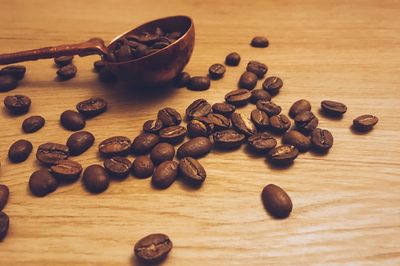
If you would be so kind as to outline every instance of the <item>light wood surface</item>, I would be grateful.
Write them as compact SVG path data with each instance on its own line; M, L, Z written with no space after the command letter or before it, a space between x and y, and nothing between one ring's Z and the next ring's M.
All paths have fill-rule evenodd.
M8 185L12 194L4 211L10 216L10 229L7 237L0 245L0 265L122 265L137 264L132 258L134 242L149 233L162 232L171 236L174 247L164 265L400 265L400 144L399 140L400 86L400 1L346 1L205 1L38 1L2 0L0 4L0 53L80 41L96 36L107 40L146 21L170 15L185 14L194 18L196 30L196 44L194 53L186 70L193 75L204 75L212 63L222 62L228 52L237 51L243 58L239 67L228 67L224 80L213 82L209 91L197 92L181 89L145 96L130 92L119 85L102 85L92 71L92 64L97 57L75 58L79 73L73 80L62 82L55 81L55 68L51 60L25 63L29 71L19 88L2 96L21 93L31 97L33 104L29 115L10 116L2 106L0 117L1 183ZM323 99L339 100L347 104L349 110L340 121L320 116L320 127L329 129L335 137L334 147L325 157L309 153L300 155L293 166L286 169L276 169L268 165L263 157L253 156L244 149L233 152L214 152L201 161L209 174L202 188L194 191L178 181L168 189L161 191L151 188L149 179L141 180L130 177L122 182L113 181L107 191L99 195L91 195L84 190L80 182L65 186L44 198L33 197L27 188L28 178L32 172L40 167L33 154L23 164L11 164L6 157L11 142L21 138L31 140L35 148L40 144L48 141L64 143L71 133L59 127L59 116L64 110L73 109L78 101L94 96L105 97L111 106L106 113L88 121L85 129L94 133L97 142L90 150L76 159L85 166L102 162L97 153L97 143L112 135L125 135L132 138L140 132L143 122L156 116L157 110L166 106L174 107L182 113L193 100L203 97L212 103L222 101L225 94L235 88L238 77L251 59L265 62L269 68L268 76L277 75L283 79L284 87L274 101L281 104L286 114L292 102L301 98L310 99L316 114ZM270 217L263 208L260 198L262 187L272 182L285 189L292 198L294 209L289 219L277 220ZM381 119L375 129L367 134L354 134L349 127L356 116L371 113ZM35 134L24 134L20 128L23 119L36 113L46 118L46 126ZM254 35L267 35L271 46L266 49L251 48L248 44ZM255 107L250 105L238 111L247 114Z

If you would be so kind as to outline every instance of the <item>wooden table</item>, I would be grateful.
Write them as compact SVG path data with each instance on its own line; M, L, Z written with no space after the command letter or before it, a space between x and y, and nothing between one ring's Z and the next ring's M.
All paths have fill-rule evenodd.
M163 265L400 265L400 162L399 122L400 104L400 1L310 1L181 1L175 0L151 2L141 1L28 1L1 1L0 52L6 52L79 41L96 36L109 40L120 33L149 20L170 15L185 14L194 18L196 29L196 48L187 69L192 75L205 75L210 64L222 62L228 52L237 51L242 55L240 67L229 67L223 80L213 82L209 91L195 92L184 89L171 90L146 97L125 89L120 84L103 85L91 70L96 57L78 58L74 61L79 70L77 77L67 82L57 82L55 68L51 60L25 63L29 71L17 90L0 95L25 94L32 98L33 104L28 115L12 116L2 107L0 120L1 183L8 185L12 194L4 211L10 216L10 229L6 238L0 245L0 265L120 265L139 264L132 259L134 242L149 233L164 232L173 240L174 248ZM343 119L333 120L320 115L320 127L329 129L335 137L334 147L325 157L305 152L298 158L292 167L280 170L270 166L263 157L255 156L243 149L233 152L214 152L201 161L208 173L206 182L199 190L193 190L178 181L165 191L152 189L149 179L141 180L131 177L121 182L113 181L106 192L96 196L86 192L80 182L60 187L53 193L43 198L32 197L27 187L30 174L40 167L33 154L23 164L11 164L7 158L7 151L12 142L21 138L31 140L36 150L39 144L50 141L64 143L70 134L59 125L59 115L65 110L74 108L77 102L93 96L105 97L109 102L109 111L87 122L86 128L96 136L96 143L89 151L76 159L85 166L103 162L97 153L97 143L113 135L137 136L144 121L155 117L158 109L167 106L174 107L182 113L193 100L202 97L213 103L221 101L227 92L236 88L236 83L248 60L264 61L269 67L268 76L279 75L284 81L283 91L273 100L281 105L286 113L294 101L303 98L310 99L317 114L321 99L339 100L347 104L348 110ZM288 219L276 220L270 217L263 208L260 198L261 189L270 182L281 186L290 194L295 208ZM381 119L375 129L367 134L354 134L349 127L354 117L367 113L377 115ZM36 113L46 118L46 126L35 134L24 134L20 128L23 119ZM255 49L248 45L254 35L267 35L271 46L266 49ZM255 106L249 105L239 111L248 114Z

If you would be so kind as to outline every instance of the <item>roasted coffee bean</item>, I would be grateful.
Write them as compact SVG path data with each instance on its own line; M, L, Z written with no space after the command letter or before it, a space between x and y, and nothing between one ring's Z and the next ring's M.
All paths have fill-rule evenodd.
M0 211L2 211L6 205L8 201L9 195L9 190L7 186L5 185L0 185Z
M305 111L300 113L293 119L295 120L296 128L300 131L305 133L309 133L314 130L317 126L319 122L317 117L310 111Z
M39 116L30 116L24 120L22 124L22 128L25 133L32 133L37 131L43 127L45 123L45 119L43 117Z
M159 143L153 148L150 154L150 157L154 164L159 164L164 161L171 160L174 158L175 154L175 149L171 144L167 143Z
M132 58L131 47L128 45L122 45L116 52L115 50L115 54L117 58L117 59L119 62L123 62L130 61Z
M102 60L98 60L94 62L93 67L94 65L94 69L98 74L106 65L106 63Z
M60 57L54 58L54 60L55 64L59 67L62 67L72 64L73 58L73 56L62 56Z
M267 114L263 111L256 109L251 112L251 119L256 127L260 130L264 130L268 128L269 126L270 120Z
M216 80L221 79L224 75L226 71L226 69L224 65L218 63L210 66L209 71L209 75L211 79Z
M240 88L250 90L254 89L255 85L256 86L258 79L256 75L254 73L246 71L241 76L239 80L239 84L238 84Z
M21 65L11 65L13 66L8 66L1 69L0 72L0 76L5 75L10 75L14 77L15 79L20 80L24 78L26 71L26 67Z
M71 155L75 156L79 155L83 153L92 146L95 140L95 138L92 133L91 133L87 131L81 131L79 132L73 133L68 139L66 145L68 146Z
M64 80L68 80L74 77L76 77L75 76L77 72L77 67L71 64L70 65L64 66L60 68L57 72L59 79Z
M9 218L7 214L1 211L0 214L0 240L2 240L6 237L9 227Z
M224 131L220 131L213 134L214 144L218 147L224 149L231 149L239 147L243 142L245 139L245 135L237 132L234 130L222 130Z
M58 161L67 159L69 156L69 149L66 145L54 143L47 143L40 145L37 150L36 157L40 162L46 165L53 165L57 163Z
M268 71L268 67L263 63L256 61L250 61L247 66L246 69L246 71L254 73L259 79L263 78L267 72Z
M256 108L265 112L270 116L276 115L280 114L281 110L282 110L280 106L271 101L259 100L256 103Z
M230 92L225 95L225 101L230 104L237 106L241 106L247 104L249 101L251 97L251 93L249 90L245 89L238 89Z
M174 144L182 142L186 135L187 131L185 127L181 126L172 126L163 129L159 132L159 136L160 136L162 141Z
M325 100L321 102L321 107L325 114L332 116L340 116L344 114L347 110L347 106L342 103L333 101Z
M251 46L258 48L264 48L269 46L269 42L267 38L262 36L257 36L252 39L250 45L251 43Z
M212 105L212 110L214 113L223 115L227 117L229 117L236 109L236 107L234 105L226 103L216 103Z
M65 129L73 131L77 131L82 129L84 128L86 123L84 117L78 112L70 110L66 110L68 111L65 111L61 114L60 119L61 124Z
M296 147L292 145L288 145L284 144L284 145L277 146L268 153L269 159L271 163L276 164L286 165L292 163L297 157L299 152L297 148Z
M225 64L229 66L235 66L239 65L241 58L239 54L235 52L231 52L233 53L228 54L225 59Z
M0 75L0 92L6 92L16 88L18 85L18 81L14 76L10 75Z
M128 153L131 147L131 142L129 138L122 136L117 136L106 139L99 144L99 150L101 154L102 155L107 157L122 156L126 156Z
M94 97L96 98L91 98L87 100L81 102L77 104L76 108L80 113L86 117L93 117L98 115L106 111L108 103L103 99L98 97Z
M310 102L304 99L303 99L296 101L291 107L289 111L289 116L294 119L299 113L306 111L311 111L311 106Z
M20 139L12 144L9 149L8 154L10 161L17 163L25 161L29 156L31 153L33 148L32 143L26 140L22 139Z
M208 137L196 137L183 144L178 148L177 153L177 157L180 158L187 157L200 158L206 155L210 152L212 148L212 144Z
M171 250L173 245L171 241L167 235L163 234L151 234L139 240L135 245L134 250L136 257L146 262L156 262L161 260L165 258Z
M191 90L197 91L201 91L209 89L211 83L209 78L205 76L194 76L196 77L191 77L188 83L187 88Z
M172 108L167 107L158 111L158 119L161 120L164 126L167 127L178 125L182 122L182 118L180 114L176 110Z
M210 112L211 114L211 105L204 99L200 99L196 100L187 107L186 111L186 115L188 119L192 119L196 117L200 117L207 116Z
M159 143L160 139L158 135L151 133L143 133L139 135L133 140L131 147L131 151L135 154L138 155L142 155L147 154L153 149L155 145Z
M83 170L81 164L75 161L69 160L60 160L54 165L50 167L51 172L55 178L60 181L70 182L75 181L79 178Z
M4 104L5 106L11 113L16 114L24 114L28 112L31 105L31 101L29 97L22 95L14 95L12 96L6 96L4 99Z
M263 89L273 95L277 94L282 87L283 86L283 82L279 77L274 76L266 78L262 85Z
M162 49L166 47L171 43L167 42L169 43L165 42L158 42L154 43L151 47L153 49Z
M213 132L214 126L214 125L210 119L206 117L197 117L199 118L195 118L189 122L187 126L188 134L189 136L194 137L198 137L203 136L207 137L208 136Z
M178 87L183 87L187 86L191 78L190 74L186 72L180 72L174 79L174 84Z
M256 133L256 131L257 131L255 126L250 119L238 113L233 113L231 117L232 124L236 131L243 134L248 137Z
M378 122L378 118L372 115L362 115L353 120L353 125L354 129L361 131L367 131L372 129Z
M256 89L251 91L251 96L250 100L252 103L256 103L259 100L270 101L271 99L271 95L266 91L262 89Z
M248 143L251 149L259 153L265 153L272 149L277 145L277 141L276 140L273 136L268 133L264 132L260 133L257 133L253 135L248 138Z
M170 160L168 160L163 162L156 167L154 172L152 176L152 184L156 187L162 189L168 188L176 179L178 172L178 163L174 161Z
M280 187L273 184L268 184L270 185L265 186L262 192L261 196L264 206L269 213L273 216L277 218L285 218L289 216L292 210L293 206L292 202L288 194Z
M214 126L214 130L217 131L225 130L230 128L231 127L231 123L230 119L220 114L209 114L207 117L212 123Z
M270 127L271 131L275 132L280 134L285 132L289 129L291 125L291 121L290 120L286 115L281 114L279 115L275 115L270 117L269 124L270 122Z
M113 83L117 81L117 77L116 74L108 67L106 66L99 70L99 78L101 82L106 83Z
M54 176L47 170L46 169L43 169L36 171L30 176L29 183L29 187L32 193L36 196L42 197L48 194L53 192L57 189L58 185L58 183Z
M94 193L100 193L104 191L108 188L110 181L110 179L107 172L102 166L98 165L89 165L85 170L83 174L83 183L85 187L89 192Z
M311 146L311 142L310 138L304 135L300 132L296 130L292 130L290 131L285 133L282 138L282 142L285 144L287 144L295 146L300 152L304 152L308 150L309 150L310 146Z
M131 164L130 160L124 157L117 156L115 157L109 158L104 161L104 167L111 177L122 178L124 178L128 176L130 172L131 168Z
M192 185L201 185L204 181L206 177L206 172L203 166L195 159L191 157L183 157L179 162L179 169L185 181Z
M329 150L332 147L333 143L333 136L328 130L317 128L312 131L311 138L312 147L317 151L320 152L325 152Z
M139 156L133 161L132 168L132 173L137 177L141 178L145 178L149 177L153 174L154 170L154 164L152 160L147 156Z
M150 120L146 121L143 125L143 130L148 133L152 133L156 134L157 133L163 128L163 124L161 120L157 119L155 120Z

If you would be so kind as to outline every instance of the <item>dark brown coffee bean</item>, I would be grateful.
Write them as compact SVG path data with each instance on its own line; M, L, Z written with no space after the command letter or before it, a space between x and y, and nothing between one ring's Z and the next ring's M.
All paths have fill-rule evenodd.
M165 258L171 250L173 245L171 241L167 235L163 234L151 234L139 240L135 245L134 250L136 257L146 262L156 262L161 260Z
M182 118L180 114L176 110L172 108L167 107L163 109L161 109L158 113L158 119L161 120L164 126L167 127L178 125L182 122Z
M0 92L6 92L15 89L18 85L18 81L14 76L10 75L0 75Z
M254 89L255 85L256 86L258 79L256 75L254 73L246 71L241 76L239 80L239 84L238 84L240 88L250 90Z
M293 119L295 120L296 128L300 131L305 133L309 133L314 130L317 126L319 122L317 117L310 111L305 111L300 113Z
M163 128L163 124L161 120L157 119L155 120L150 120L146 121L143 125L143 130L148 133L152 133L156 134L157 133Z
M55 64L59 67L62 67L72 64L73 58L73 56L62 56L60 57L54 58L54 60Z
M263 78L267 72L268 71L268 67L263 63L256 61L250 61L247 66L246 69L246 71L254 73L259 79Z
M201 91L209 89L211 83L209 78L204 76L194 76L196 77L191 77L188 83L187 88L191 90L197 91Z
M269 46L269 42L267 38L262 36L257 36L252 39L250 45L251 43L251 46L258 48L264 48Z
M216 103L212 105L212 110L214 113L223 115L227 117L229 117L236 109L236 107L234 105L226 103Z
M251 91L251 96L250 100L252 103L256 103L259 100L270 101L271 99L271 95L266 91L262 89L256 89Z
M273 216L277 218L285 218L289 216L292 210L293 206L292 202L288 194L280 187L273 184L268 184L270 185L265 186L262 192L261 196L264 206L269 213Z
M206 117L197 117L199 118L195 118L189 122L187 126L188 134L189 136L194 137L198 137L202 136L206 137L210 135L213 131L214 127L214 125L211 120Z
M233 53L229 53L226 57L225 60L225 64L229 66L235 66L239 65L241 58L239 54L235 52L231 52Z
M231 117L232 124L236 131L243 134L248 137L256 133L256 131L257 131L255 126L250 119L238 113L233 113Z
M66 145L68 146L71 155L75 156L79 155L83 153L92 146L95 140L95 138L92 133L85 131L82 131L74 133L68 138Z
M123 62L130 61L132 59L132 55L131 48L129 45L122 45L115 53L116 57L119 62Z
M5 106L11 113L16 114L24 114L28 112L31 105L31 101L29 97L22 95L14 95L12 96L6 96L4 99L4 104Z
M285 132L289 129L291 125L291 121L290 120L286 115L281 114L279 115L275 115L270 117L270 127L271 131L275 132L280 134Z
M131 150L134 154L138 155L142 155L147 154L153 149L155 145L159 143L160 139L159 136L151 133L142 133L135 138L132 143Z
M268 128L269 126L270 120L267 114L263 111L256 109L251 112L251 119L256 127L260 130L264 130Z
M0 72L0 76L5 75L10 75L14 77L15 79L20 80L24 78L26 71L26 67L22 65L11 65L13 66L8 66L1 69Z
M332 147L333 143L333 136L328 130L317 128L312 131L311 138L312 147L317 151L320 152L325 152L329 150Z
M111 177L120 178L124 178L128 176L130 172L131 168L131 164L130 160L124 157L117 156L115 157L109 158L104 161L104 167Z
M363 131L367 131L372 129L378 122L378 118L372 115L362 115L353 120L353 126L356 130Z
M196 100L187 107L186 111L186 115L188 119L192 119L196 117L200 117L207 116L210 112L211 114L211 105L204 99L200 99Z
M170 143L175 144L182 142L186 135L187 131L185 127L181 126L172 126L170 127L169 127L162 129L159 133L160 136L162 141Z
M224 75L226 71L226 69L224 65L218 63L210 66L209 71L209 75L211 79L216 80L221 79Z
M325 100L321 102L321 107L325 114L332 116L340 116L344 114L347 110L347 106L342 103L333 101Z
M24 120L22 124L22 128L25 133L32 133L37 131L43 127L45 123L45 119L43 117L39 116L30 116Z
M259 153L265 153L274 148L277 144L277 142L275 138L269 134L265 132L261 132L263 133L257 133L253 135L248 138L248 143L251 149Z
M212 123L214 126L214 130L217 131L225 130L230 128L231 127L231 123L230 119L220 114L209 114L207 117Z
M276 115L280 114L281 110L282 110L280 106L271 101L259 100L256 103L256 108L265 112L270 116Z
M2 211L6 205L8 201L9 195L9 190L7 186L5 185L0 185L0 211Z
M83 174L83 183L85 187L89 192L94 193L100 193L104 191L108 188L110 181L110 179L107 172L102 166L98 165L89 165L85 170Z
M277 94L279 92L283 85L283 81L278 77L273 76L271 77L266 78L262 85L263 89L273 95Z
M197 186L202 184L206 178L206 172L203 166L195 159L191 157L183 157L179 162L179 169L185 181L187 182L191 185L195 185Z
M237 106L241 106L247 104L249 101L251 97L251 92L246 89L237 89L226 94L225 97L225 101L229 103L230 104Z
M75 76L77 72L77 67L71 64L70 65L64 66L60 68L57 72L59 79L64 80L68 80L74 77L76 77Z
M180 72L174 79L174 84L179 88L187 86L191 78L190 74L186 72Z
M164 161L171 160L172 160L175 155L175 147L168 143L159 143L153 148L150 154L150 157L154 164L159 164Z
M9 226L9 218L7 214L1 211L0 214L0 240L3 240L6 236L8 232Z
M103 99L98 97L94 97L96 98L91 98L87 100L81 102L77 104L76 109L82 114L86 117L93 117L98 115L106 111L108 103Z
M129 138L122 136L117 136L106 139L99 144L99 150L101 154L102 155L107 157L122 156L126 156L128 153L131 147L131 142Z
M310 102L304 99L303 99L296 101L291 107L289 111L289 116L294 119L299 113L306 111L311 111L311 106Z
M106 63L102 60L98 60L96 61L95 61L93 65L94 67L95 72L99 73L106 65Z
M133 161L132 168L132 174L139 178L145 178L149 177L153 174L154 170L154 164L152 160L147 156L139 156Z
M287 144L295 146L299 151L303 152L308 151L311 145L311 141L310 138L304 135L300 132L296 130L292 130L290 131L285 133L282 138L282 142L285 144Z
M177 153L178 158L188 157L199 158L200 158L206 155L210 152L212 148L212 144L208 137L196 137L183 144L178 148Z
M295 146L289 145L284 144L274 148L268 153L269 159L271 163L276 164L286 165L292 163L297 157L299 152Z
M178 172L178 163L174 161L169 160L163 162L159 165L156 168L152 176L152 184L156 187L162 189L168 188L176 179Z
M214 144L218 147L224 149L231 149L239 147L242 144L245 139L245 135L239 133L234 130L222 130L224 131L220 131L213 134Z
M104 83L113 83L117 81L117 77L115 73L112 71L110 67L106 66L99 70L99 80Z
M60 160L54 165L50 167L51 172L55 178L59 181L72 182L78 180L83 170L81 164L75 161L69 160Z
M58 161L67 159L69 156L69 149L66 145L54 143L47 143L40 145L37 150L36 157L40 162L46 165L53 165L57 163Z
M8 154L10 161L17 163L25 161L29 156L31 153L33 148L32 143L26 140L22 139L20 139L12 144L9 149Z
M65 129L73 131L77 131L82 129L84 128L86 123L84 117L78 112L70 110L66 110L68 111L65 111L61 114L60 119L61 124Z
M29 183L29 187L32 193L36 196L42 197L48 194L53 192L57 189L58 185L58 183L54 176L47 170L46 169L43 169L36 171L30 176Z
M153 49L162 49L166 47L171 43L168 42L158 42L154 43L151 47Z

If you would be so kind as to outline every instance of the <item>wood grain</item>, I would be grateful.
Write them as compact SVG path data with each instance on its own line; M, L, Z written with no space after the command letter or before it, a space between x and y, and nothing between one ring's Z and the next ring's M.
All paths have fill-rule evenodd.
M400 265L400 162L399 124L400 102L400 2L387 0L319 1L315 0L251 1L132 1L1 1L0 53L79 41L97 36L109 40L120 33L149 20L170 15L185 14L194 18L196 29L196 48L187 69L192 75L204 75L211 64L223 61L227 53L237 51L243 56L240 66L228 69L224 79L213 83L207 92L194 92L184 89L153 93L133 93L120 84L103 86L92 71L92 64L97 57L75 58L79 72L77 77L67 82L57 82L53 62L49 60L26 63L28 73L18 89L1 96L22 93L31 97L33 104L29 115L39 114L47 118L46 126L35 134L23 134L20 127L25 116L11 116L2 107L0 118L1 183L8 185L12 194L5 210L12 220L8 236L0 245L0 265L121 265L138 264L132 258L134 242L152 232L168 233L174 243L174 247L165 265ZM279 75L285 83L282 92L273 99L287 112L293 101L302 98L310 99L316 112L322 99L340 100L348 105L348 111L340 121L320 117L320 126L329 129L335 137L334 147L327 156L303 153L289 169L277 169L269 166L262 157L256 157L243 149L233 152L214 152L201 161L209 174L202 189L194 190L179 182L162 191L152 189L149 180L139 180L131 177L122 182L113 181L106 193L96 196L88 194L79 182L59 189L45 198L34 198L27 189L28 176L39 167L33 154L23 164L11 164L7 158L7 150L13 141L23 138L32 141L35 147L47 141L64 143L71 133L59 127L59 116L64 110L73 109L78 101L94 96L105 97L111 105L108 112L87 122L86 128L96 136L96 145L77 159L85 166L101 162L96 147L101 140L114 135L136 136L144 121L154 117L160 107L171 106L182 112L196 98L203 97L212 103L222 101L225 94L234 88L248 61L253 59L265 62L269 68L268 75ZM278 184L288 192L294 204L294 210L287 220L275 220L266 213L260 201L261 190L268 183ZM367 113L377 115L381 120L374 130L366 134L355 134L349 128L354 117ZM252 49L248 43L254 35L266 35L271 41L268 49ZM248 114L254 106L247 106L239 111Z

